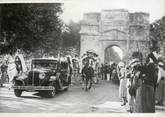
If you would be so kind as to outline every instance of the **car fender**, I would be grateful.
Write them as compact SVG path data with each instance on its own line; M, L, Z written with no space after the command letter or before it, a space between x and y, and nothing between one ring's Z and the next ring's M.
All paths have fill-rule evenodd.
M23 80L23 79L15 79L14 82L21 82L23 85L24 87L25 83Z

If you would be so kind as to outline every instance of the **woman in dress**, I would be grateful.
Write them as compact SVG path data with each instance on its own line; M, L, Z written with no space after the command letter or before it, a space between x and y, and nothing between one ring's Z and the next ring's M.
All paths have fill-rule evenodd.
M120 81L119 92L119 98L123 99L122 100L122 102L121 106L122 106L126 105L127 99L127 92L126 83L127 85L126 73L125 64L122 62L121 61L118 65L118 70L119 68L118 73L118 77Z
M127 69L127 76L126 74L127 82L127 86L126 84L127 90L127 98L129 107L127 111L131 113L133 112L134 108L134 103L135 99L133 95L131 93L130 95L130 91L129 93L132 83L132 81L133 77L132 79L133 72L131 66L127 66L126 71Z

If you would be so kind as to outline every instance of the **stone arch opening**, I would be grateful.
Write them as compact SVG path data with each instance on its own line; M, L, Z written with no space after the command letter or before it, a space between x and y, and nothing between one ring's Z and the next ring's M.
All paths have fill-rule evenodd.
M104 53L105 53L104 56L104 62L106 63L110 63L112 61L116 63L121 62L119 61L123 60L124 54L123 56L124 51L122 50L120 46L116 45L111 45L107 47L106 46Z

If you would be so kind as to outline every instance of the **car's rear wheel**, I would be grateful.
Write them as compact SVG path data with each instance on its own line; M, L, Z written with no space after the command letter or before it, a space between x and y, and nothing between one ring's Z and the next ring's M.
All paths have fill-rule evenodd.
M46 98L53 98L56 94L56 90L47 90L45 91L39 91L40 96Z
M56 92L55 88L54 90L51 90L47 92L47 97L50 98L54 97L56 93Z
M22 93L22 90L15 89L14 92L14 93L16 97L20 97Z
M56 94L56 89L57 89L55 84L53 83L55 82L52 82L47 85L48 86L53 86L55 88L52 90L45 90L39 91L40 96L46 98L51 98L55 96Z

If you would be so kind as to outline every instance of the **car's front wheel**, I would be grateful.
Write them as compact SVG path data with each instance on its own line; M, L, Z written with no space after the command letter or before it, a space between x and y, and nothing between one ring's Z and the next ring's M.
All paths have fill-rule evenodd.
M15 88L14 93L16 97L20 97L22 93L22 91L17 89L16 90Z
M20 97L22 93L22 90L16 89L14 89L14 93L16 97ZM17 81L15 81L14 86L21 86L23 84L21 82Z

